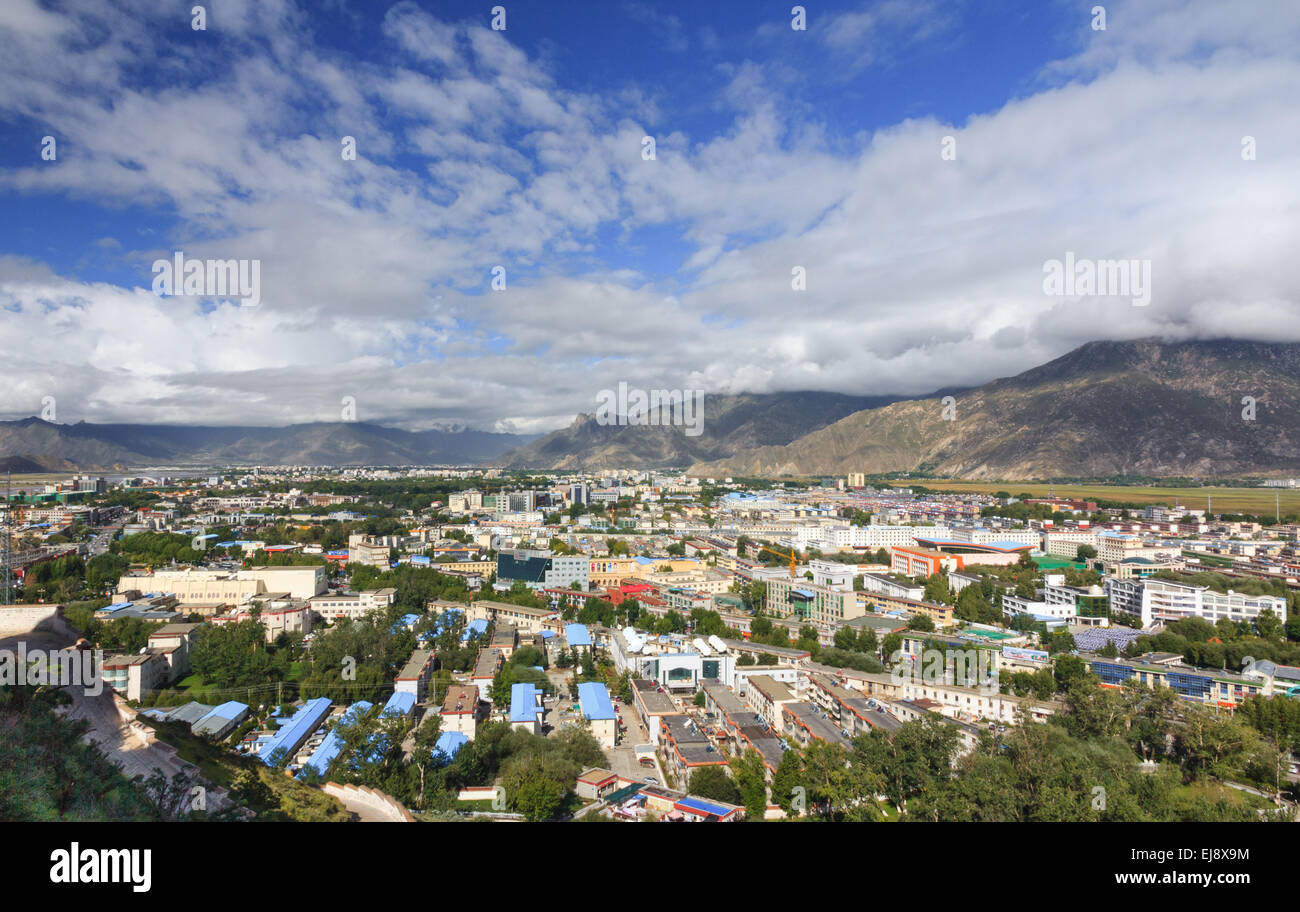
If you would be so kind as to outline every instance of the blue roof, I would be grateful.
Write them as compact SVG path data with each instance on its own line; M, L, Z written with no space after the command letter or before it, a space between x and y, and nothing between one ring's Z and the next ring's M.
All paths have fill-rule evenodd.
M386 703L381 712L382 716L395 715L406 715L412 712L415 704L415 695L408 692L395 692Z
M586 682L578 685L580 706L584 717L589 720L607 720L616 718L607 688L603 684L592 682Z
M729 811L728 809L696 797L688 796L676 802L677 804L703 813L710 814L720 817L725 816Z
M489 623L484 619L475 619L468 622L465 630L462 635L462 641L466 641L472 636L485 634Z
M585 624L565 624L565 636L570 646L591 646L592 642L589 632Z
M274 765L273 756L282 747L286 753L295 752L326 716L330 710L331 702L328 698L321 697L310 700L288 720L282 723L280 728L267 742L258 755L267 766Z
M815 598L815 592L805 589L797 588L793 589L793 593L809 599Z
M228 701L215 707L198 722L203 722L209 719L222 719L229 720L237 717L242 713L247 711L249 707L245 704L237 701Z
M547 639L555 637L556 635L553 631L549 630L545 630L541 632L542 639Z
M540 708L537 704L538 690L532 682L519 682L513 684L511 688L511 702L509 718L510 723L523 722L535 722Z
M449 761L454 758L460 748L470 740L464 733L448 731L441 734L436 743L434 750L434 756L440 755Z
M326 774L330 765L340 752L343 746L342 738L337 733L339 725L352 722L363 715L374 705L367 701L359 701L348 708L339 721L305 763L299 777L309 768L315 769L322 776Z

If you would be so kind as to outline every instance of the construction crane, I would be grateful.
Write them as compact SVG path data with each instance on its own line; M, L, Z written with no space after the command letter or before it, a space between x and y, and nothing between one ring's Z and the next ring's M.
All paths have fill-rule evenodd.
M791 552L784 551L771 545L764 545L759 552L759 558L765 550L780 556L789 558L789 567L791 580L797 578L797 565L798 559L797 555Z
M793 602L794 581L797 577L797 566L798 558L795 553L786 551L770 545L764 545L759 552L760 557L765 550L789 559L789 567L791 583L791 601ZM806 612L800 608L796 608L784 617L786 620L797 615L800 617L806 617Z

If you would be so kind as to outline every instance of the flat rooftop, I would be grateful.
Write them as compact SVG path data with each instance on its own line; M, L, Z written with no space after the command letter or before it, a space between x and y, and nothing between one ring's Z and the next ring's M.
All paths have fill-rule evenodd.
M787 718L787 725L792 718L794 723L805 729L812 737L829 742L847 743L847 739L839 728L821 715L821 708L812 703L788 703L782 709Z
M656 682L645 679L635 679L632 683L637 697L644 707L647 713L653 715L673 715L682 713L668 694L658 692L658 686Z
M747 678L747 686L758 689L772 702L794 701L796 695L783 683L776 680L769 675L752 675Z
M445 715L456 714L471 714L477 712L478 697L479 693L477 686L473 685L452 684L448 689L442 705L441 714Z
M419 678L430 663L433 653L427 650L415 650L397 677L397 680L414 680Z

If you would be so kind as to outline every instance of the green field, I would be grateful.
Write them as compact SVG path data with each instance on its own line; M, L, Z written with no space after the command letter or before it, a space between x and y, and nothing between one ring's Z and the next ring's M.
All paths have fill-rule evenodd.
M1245 513L1270 515L1274 513L1276 496L1282 515L1300 514L1300 489L1249 488L1241 487L1168 487L1095 484L1055 484L1016 482L972 482L941 479L916 479L908 482L895 481L890 484L901 487L915 484L938 490L979 493L1007 492L1011 494L1028 493L1036 496L1046 496L1052 491L1059 497L1097 501L1115 501L1142 504L1157 504L1178 505L1193 509L1206 509L1207 497L1212 498L1213 513Z

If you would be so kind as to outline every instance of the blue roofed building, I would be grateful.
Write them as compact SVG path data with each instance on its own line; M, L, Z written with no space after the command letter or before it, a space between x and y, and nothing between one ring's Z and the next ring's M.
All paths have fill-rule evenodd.
M618 719L605 684L592 682L578 684L580 709L584 718L590 725L592 732L604 750L614 748L617 740Z
M474 619L468 621L465 629L462 635L462 642L468 641L471 637L482 636L486 634L488 627L488 621L485 619Z
M416 702L416 695L409 692L396 691L388 700L381 711L381 716L411 716Z
M249 709L248 705L235 701L227 701L214 708L191 726L192 734L221 740L229 736L232 731L248 717Z
M259 757L267 766L275 766L282 760L290 762L308 738L322 724L329 713L332 704L328 698L321 697L310 700L290 718L282 721L279 730L272 736L262 743L258 752Z
M334 727L328 733L325 738L303 765L297 777L302 778L309 770L313 770L323 777L328 771L330 765L338 755L344 746L342 738L338 734L339 725L355 722L371 709L373 704L367 701L359 701L348 708Z
M470 740L467 735L460 732L443 732L439 737L435 745L433 752L435 758L440 759L444 764L452 761L459 750Z
M585 647L589 649L593 644L587 626L583 624L574 623L565 625L565 637L570 647Z
M541 734L541 718L543 711L541 703L541 692L532 682L517 682L511 686L511 701L509 713L509 721L512 728L525 730L535 734Z

